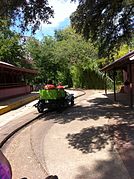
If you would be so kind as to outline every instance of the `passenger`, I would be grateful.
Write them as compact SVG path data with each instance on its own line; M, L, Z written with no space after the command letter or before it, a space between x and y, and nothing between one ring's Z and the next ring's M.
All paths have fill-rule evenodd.
M56 88L58 89L60 93L59 93L61 97L62 99L63 97L63 101L64 100L67 94L65 90L64 91L65 87L61 84L63 83L59 82Z
M64 89L65 88L60 81L57 86L57 89Z
M55 86L52 82L52 80L48 80L48 84L44 86L44 89L55 89Z
M9 162L0 149L0 179L11 179L12 177L12 173L11 166Z
M128 93L130 89L130 83L127 79L124 83L125 84L121 86L120 93Z
M130 83L127 79L124 83L125 86L129 86L130 84Z
M124 91L125 93L129 93L130 89L130 83L127 79L124 83Z

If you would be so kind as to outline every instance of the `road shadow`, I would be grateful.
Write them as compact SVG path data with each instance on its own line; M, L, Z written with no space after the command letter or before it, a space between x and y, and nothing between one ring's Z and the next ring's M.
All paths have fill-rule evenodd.
M50 115L42 117L42 120L53 120L53 122L62 125L70 123L74 121L96 121L101 118L108 119L108 123L103 125L95 126L88 126L76 132L74 131L66 134L66 139L68 142L68 146L83 153L83 154L94 153L104 149L108 146L109 152L110 154L114 153L111 157L111 160L107 161L101 160L97 161L96 167L92 171L87 168L83 166L79 169L79 174L74 178L79 179L108 179L106 178L113 179L118 179L122 178L126 179L124 171L121 171L121 164L117 165L119 160L115 160L115 146L121 157L121 159L123 155L124 157L123 161L126 167L129 172L130 176L134 176L133 164L134 162L134 147L131 146L134 146L134 111L126 106L121 106L116 103L114 105L112 100L104 95L100 97L96 97L91 99L87 98L82 105L79 103L70 108L68 108L61 113L60 114L55 112L50 113ZM131 148L124 149L125 143L129 143ZM93 172L98 172L98 177L93 175ZM100 173L103 175L99 176L99 174ZM124 151L120 151L121 148Z
M58 113L54 111L50 113L49 114L49 115L44 114L40 119L47 120L53 120L54 123L62 124L66 124L71 122L75 120L80 121L95 120L95 121L100 119L101 118L108 119L108 122L109 121L107 125L95 126L84 128L80 131L77 133L73 132L72 134L68 133L66 137L70 146L84 153L96 152L97 150L101 150L107 146L109 141L114 145L114 144L116 140L120 141L120 145L123 145L124 143L130 141L128 142L134 143L134 111L124 106L114 106L112 101L104 95L102 96L104 97L96 97L92 99L86 99L86 103L83 105L78 104L70 108L68 108L61 113Z
M127 173L122 166L122 165L121 161L117 158L116 159L116 155L115 154L110 156L112 157L108 160L98 160L96 161L96 165L91 167L93 168L91 169L92 168L88 168L84 166L79 167L78 169L78 173L75 177L74 179L128 179L129 177Z
M99 97L92 99L88 100L87 98L86 102L86 106L83 106L78 104L68 108L61 110L60 113L55 111L52 112L52 115L50 111L48 116L48 114L46 114L42 115L42 119L47 120L48 120L51 118L53 118L53 120L55 123L64 124L77 120L84 121L94 119L92 120L97 120L101 117L110 119L113 118L116 120L121 121L126 121L130 123L133 123L134 121L134 111L129 108L124 106L120 107L120 106L117 107L113 106L113 101L112 101L108 98L104 96L104 98L101 97L100 99Z
M109 143L110 142L113 146L111 146L111 150L112 150L115 143L117 140L119 145L117 147L121 148L126 142L133 143L134 143L134 126L130 126L130 125L126 123L127 124L119 124L99 126L97 127L84 128L78 133L68 134L66 137L68 141L70 146L82 152L83 153L92 153L100 150L106 147Z

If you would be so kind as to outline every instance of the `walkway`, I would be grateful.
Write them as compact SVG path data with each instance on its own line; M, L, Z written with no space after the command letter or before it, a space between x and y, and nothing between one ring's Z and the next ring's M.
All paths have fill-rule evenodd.
M34 101L34 100L39 98L39 94L37 93L33 93L29 94L21 96L8 99L4 100L0 102L0 115L1 115L12 110L22 106L32 101Z

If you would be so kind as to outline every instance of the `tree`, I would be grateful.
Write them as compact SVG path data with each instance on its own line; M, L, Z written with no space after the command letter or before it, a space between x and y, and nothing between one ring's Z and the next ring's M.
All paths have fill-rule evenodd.
M9 29L6 24L7 23L4 23L0 22L0 26L2 30L0 32L0 60L2 61L6 61L4 62L10 63L17 66L25 66L26 63L24 61L24 51L22 46L20 42L20 36L16 33L15 33L10 30Z
M76 34L72 28L66 28L68 29L60 30L55 32L55 36L54 38L50 37L46 37L41 41L39 41L35 39L29 39L29 41L27 41L26 47L27 49L30 53L37 68L38 68L38 72L37 83L45 82L49 78L53 79L56 84L58 81L62 81L64 85L65 84L76 87L87 88L103 88L103 80L104 80L98 69L98 62L96 59L98 58L97 54L97 50L94 46L90 41L91 40L86 41L78 34Z
M56 58L54 54L56 46L55 43L54 39L51 37L44 37L44 38L41 42L33 38L29 39L26 44L26 48L28 52L29 51L32 58L36 67L37 68L39 73L38 72L37 82L44 83L42 82L47 82L47 80L51 78L51 79L55 81L58 69L59 69L59 65L57 61L56 63Z
M132 0L91 0L93 1L87 0L79 0L79 4L76 11L71 15L71 21L72 25L76 30L76 32L81 33L82 33L85 38L87 39L91 38L94 43L98 46L99 52L99 56L102 57L113 57L114 52L118 51L121 45L125 42L129 43L131 40L133 32L134 25L133 22L134 22L133 5L134 5ZM76 0L71 0L74 1Z
M86 41L82 37L81 35L75 33L73 29L72 28L69 28L56 32L55 36L57 40L58 41L56 46L57 56L62 65L63 70L64 72L68 72L67 69L69 70L71 78L72 78L73 85L74 87L89 88L103 88L102 76L99 72L98 69L97 58L97 50L91 42L90 40ZM66 73L64 73L65 77L69 77L68 73Z
M49 23L48 19L51 17L53 17L53 11L52 7L49 6L48 1L49 0L1 0L0 3L0 20L9 20L10 24L11 25L15 25L15 24L20 27L22 31L27 30L31 27L32 31L34 32L39 28L41 21L47 23Z

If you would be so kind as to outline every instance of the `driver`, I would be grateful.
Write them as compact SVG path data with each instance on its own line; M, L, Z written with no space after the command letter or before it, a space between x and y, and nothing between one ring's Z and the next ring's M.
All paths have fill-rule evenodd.
M65 87L61 84L63 83L59 82L56 88L59 89L64 89Z
M52 82L52 80L48 80L47 86L46 84L44 87L44 89L55 89L55 86Z
M64 99L66 96L66 91L64 89L66 88L61 84L63 83L59 82L56 88L59 90L60 94L60 96Z

